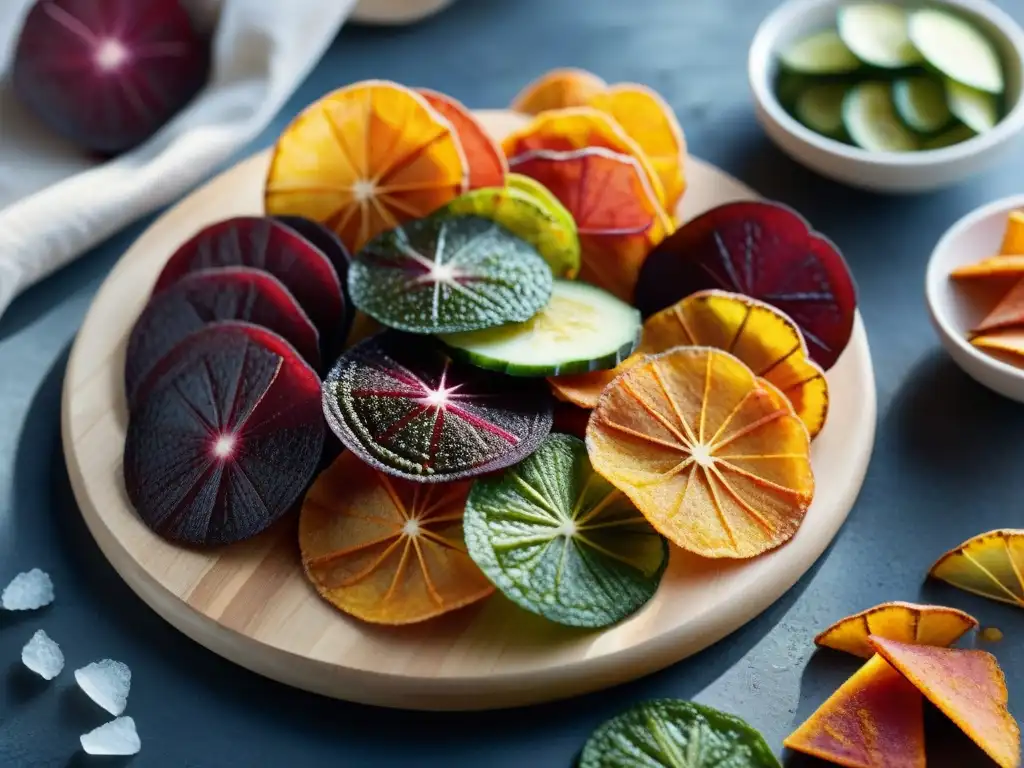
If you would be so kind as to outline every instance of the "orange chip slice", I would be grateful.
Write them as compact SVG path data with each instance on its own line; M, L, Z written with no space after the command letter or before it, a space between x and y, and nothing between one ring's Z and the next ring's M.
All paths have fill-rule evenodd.
M605 81L591 72L577 68L558 68L550 71L526 85L512 101L511 109L522 113L534 115L550 110L585 105L593 95L603 90L606 86Z
M673 110L657 92L643 85L625 83L614 85L593 95L588 104L612 116L647 155L665 190L665 208L670 211L675 211L686 189L684 170L686 146L682 129Z
M338 609L367 622L392 625L420 622L478 601L493 593L493 587L466 552L461 521L471 482L428 484L408 481L379 472L346 450L317 478L304 500L299 521L299 543L305 572L321 596Z
M1016 210L1009 213L1007 224L999 251L1000 255L1024 254L1024 210Z
M1024 279L1020 279L1011 288L973 331L973 333L983 333L1024 324Z
M383 81L364 81L332 92L304 110L283 132L275 147L265 186L265 208L270 215L298 215L321 222L333 230L353 253L359 250L370 238L405 221L428 215L467 189L467 163L458 137L451 123L439 115L422 96L401 85Z
M896 601L882 604L840 620L819 634L814 640L817 645L847 652L865 658L869 658L876 652L867 639L872 635L903 642L944 647L950 646L972 629L978 626L977 620L962 611L942 606L922 605Z
M883 659L876 654L848 680L806 721L784 741L784 747L850 768L923 768L926 764L923 704L922 694Z
M592 409L596 406L605 388L622 372L644 357L643 353L634 353L612 369L608 369L582 374L566 375L547 378L551 389L557 398L581 408Z
M1016 721L1007 710L1008 696L1003 673L994 656L984 651L940 648L902 643L872 636L871 643L882 656L949 718L1002 768L1017 768L1020 764L1020 732Z
M990 280L1019 278L1024 277L1024 254L991 256L978 262L959 267L950 273L953 278L959 280Z
M1005 529L988 532L970 539L941 557L928 572L930 576L947 582L963 590L1002 602L1024 607L1024 530Z
M511 159L510 168L543 184L565 207L576 221L581 249L580 279L599 286L626 301L631 301L641 267L648 253L672 231L674 225L653 194L649 181L636 158L601 147L589 147L567 151L537 149L528 151Z
M801 524L813 495L814 482L809 457L809 437L787 399L770 384L760 380L739 360L725 351L699 347L678 347L662 354L645 357L620 375L606 388L591 416L585 437L594 469L622 491L660 532L681 548L706 557L750 558L789 541Z
M971 343L978 348L1007 354L1019 357L1024 357L1024 328L1018 327L1005 327L994 331L986 332L971 339Z
M538 115L526 125L508 135L502 143L503 150L511 164L517 157L533 150L550 150L563 152L592 147L604 148L636 159L642 169L658 203L665 206L665 191L658 175L644 151L612 117L593 107L585 106L551 110Z
M470 189L489 187L503 187L505 183L505 176L508 170L507 161L500 147L490 136L474 115L459 101L445 94L428 89L420 88L417 92L423 96L431 106L452 124L461 143L468 167L468 185Z

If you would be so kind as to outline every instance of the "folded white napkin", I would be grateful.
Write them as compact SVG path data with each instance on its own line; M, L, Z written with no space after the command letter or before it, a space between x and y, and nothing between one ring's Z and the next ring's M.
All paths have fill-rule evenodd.
M179 197L258 134L270 121L321 56L352 9L356 0L190 0L190 8L204 24L215 24L213 69L208 87L191 104L145 144L110 161L97 162L51 134L21 108L5 79L0 80L0 315L18 293L141 216ZM34 0L0 0L0 73L5 73L24 16Z

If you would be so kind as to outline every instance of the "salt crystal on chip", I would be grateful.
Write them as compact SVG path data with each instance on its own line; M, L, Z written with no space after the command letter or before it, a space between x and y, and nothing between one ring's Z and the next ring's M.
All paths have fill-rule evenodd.
M54 641L42 630L38 630L23 648L21 656L22 662L26 667L46 680L53 680L64 668L64 657L58 644Z
M130 688L131 672L127 665L110 659L104 659L76 670L75 677L81 689L97 704L110 713L116 716L124 712Z
M37 567L27 572L18 574L7 586L0 597L0 605L7 610L35 610L50 604L54 599L54 588L49 575Z
M129 716L125 716L106 723L87 733L80 736L80 741L83 749L87 754L96 755L105 755L124 756L137 754L141 748L141 742L133 719Z

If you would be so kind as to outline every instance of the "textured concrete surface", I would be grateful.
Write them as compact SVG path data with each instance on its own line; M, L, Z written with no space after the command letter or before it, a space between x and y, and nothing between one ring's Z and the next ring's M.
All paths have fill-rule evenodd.
M383 77L448 91L474 107L502 107L528 79L554 65L583 65L611 80L636 80L658 88L678 111L693 152L724 167L768 196L795 206L843 248L857 277L877 375L879 419L876 449L861 497L834 545L797 586L765 614L713 648L650 678L576 700L509 712L440 715L386 711L331 701L285 688L229 664L174 632L132 594L103 559L77 514L60 453L59 394L69 344L101 279L147 223L141 221L20 299L0 325L0 582L35 565L49 570L57 584L57 603L39 614L0 616L0 765L48 768L94 764L77 752L78 735L106 719L76 688L68 671L51 684L34 681L20 669L19 649L40 626L64 646L69 670L104 656L126 661L135 672L128 712L136 720L144 747L138 758L120 764L174 768L237 766L569 766L592 727L637 700L659 696L687 697L737 713L762 730L775 748L857 665L812 651L811 638L822 626L844 615L891 599L924 599L959 606L1007 633L1004 641L991 647L1006 668L1016 713L1024 714L1024 613L923 581L925 570L940 553L972 535L997 527L1024 527L1024 410L975 385L946 358L928 324L922 294L924 264L935 242L952 222L981 203L1022 190L1024 155L1020 150L1000 169L949 191L912 198L891 198L850 191L793 165L767 142L754 121L745 80L746 49L758 21L774 4L768 0L586 0L464 0L422 26L403 30L349 29L254 148L265 146L300 107L332 87L365 77ZM984 767L985 759L939 718L932 717L929 765ZM1006 0L1005 7L1024 21L1024 9Z

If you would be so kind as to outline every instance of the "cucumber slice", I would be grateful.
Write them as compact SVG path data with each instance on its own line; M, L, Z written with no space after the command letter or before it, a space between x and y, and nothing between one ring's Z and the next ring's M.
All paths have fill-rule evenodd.
M798 120L813 131L831 138L839 139L844 136L842 105L849 87L841 84L823 84L807 88L797 99L794 110Z
M847 132L855 144L866 150L884 152L908 152L918 149L918 140L915 134L903 125L896 114L893 102L891 86L886 82L868 81L855 86L848 92L843 104L843 121Z
M991 130L999 122L999 107L997 97L989 93L977 90L952 80L946 80L946 93L950 110L959 120L974 132L979 134Z
M946 90L942 82L928 76L919 76L898 80L893 85L893 99L896 112L905 125L913 131L920 134L931 135L944 129L952 122L953 116L947 103Z
M589 284L555 279L551 300L531 320L481 331L447 334L440 337L448 346L452 356L478 366L516 376L546 376L580 373L613 368L633 351L639 342L642 321L639 311L605 291Z
M795 106L800 96L813 85L818 82L818 78L805 75L780 67L775 82L775 95L782 106L788 111L795 114Z
M910 40L908 34L908 17L904 8L887 3L862 3L841 8L837 15L839 36L854 55L866 64L885 69L897 69L906 67L921 61L921 56Z
M964 19L941 10L926 9L911 13L908 29L910 39L930 65L952 80L988 93L1001 94L1005 87L1003 68L999 56L992 42L983 35L981 31Z
M922 148L926 150L935 150L944 148L958 144L973 138L978 135L966 125L958 124L937 136L926 141Z
M780 53L780 60L783 66L791 71L807 74L820 75L849 73L858 69L862 66L861 62L849 49L834 30L827 30L802 39L792 44Z

